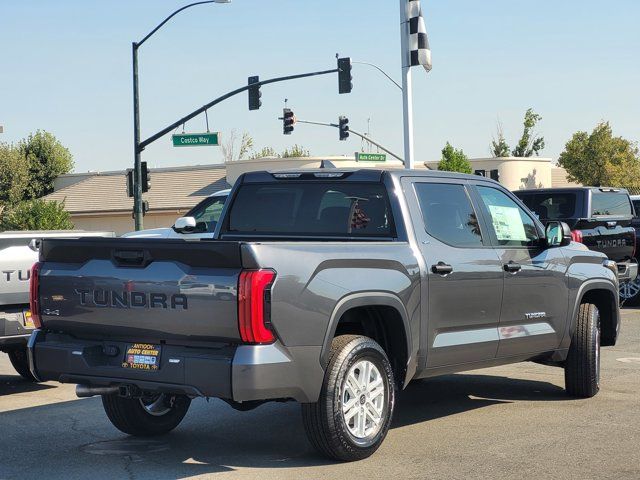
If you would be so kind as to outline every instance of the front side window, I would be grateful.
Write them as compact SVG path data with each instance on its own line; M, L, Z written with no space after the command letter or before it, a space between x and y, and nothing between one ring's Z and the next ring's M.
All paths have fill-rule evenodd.
M421 183L416 183L415 188L421 211L426 232L435 238L449 245L457 247L479 247L483 245L482 236L477 217L463 185L455 184Z
M217 223L219 219L227 197L225 196L219 196L215 197L209 197L192 209L187 215L193 217L197 223L193 233L214 232Z
M499 245L504 246L535 246L538 242L539 238L536 226L533 220L522 208L503 192L497 189L490 187L478 186L479 193L489 216L490 224L493 229L494 233Z

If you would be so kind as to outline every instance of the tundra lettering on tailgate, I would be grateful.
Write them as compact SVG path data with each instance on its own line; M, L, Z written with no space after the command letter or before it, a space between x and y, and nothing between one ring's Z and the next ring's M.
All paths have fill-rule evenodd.
M596 244L598 248L607 248L622 247L626 247L627 243L626 239L613 239L611 240L598 240L597 239Z
M117 292L119 291L97 289L93 290L87 289L76 289L75 293L80 296L80 305L91 305L96 307L119 308L152 308L175 309L181 308L184 310L188 310L188 303L187 296L183 294L177 294L169 295L162 293L157 293L129 291Z

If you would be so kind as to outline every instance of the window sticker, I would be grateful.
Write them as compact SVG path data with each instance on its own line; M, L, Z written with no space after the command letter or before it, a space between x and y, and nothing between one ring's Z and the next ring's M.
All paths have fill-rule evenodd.
M528 241L518 207L509 207L493 205L488 205L491 214L494 230L499 241Z

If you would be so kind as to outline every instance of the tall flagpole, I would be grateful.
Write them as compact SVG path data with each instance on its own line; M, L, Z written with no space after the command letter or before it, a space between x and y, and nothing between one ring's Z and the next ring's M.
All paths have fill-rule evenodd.
M415 168L413 133L413 112L412 89L412 79L410 55L409 42L409 25L407 16L408 10L408 0L399 0L400 6L400 19L402 74L403 100L404 147L404 152L405 168L410 169Z

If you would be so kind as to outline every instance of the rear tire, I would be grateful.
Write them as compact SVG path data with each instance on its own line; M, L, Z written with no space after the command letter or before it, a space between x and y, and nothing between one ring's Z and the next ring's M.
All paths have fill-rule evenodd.
M569 395L581 398L591 398L598 393L600 386L600 319L597 307L592 304L584 303L580 305L568 355L565 366L565 382L566 390Z
M330 458L343 461L353 461L363 459L373 454L379 447L385 438L391 423L395 402L395 386L393 372L386 354L379 344L366 336L344 335L334 338L320 396L316 403L302 404L303 421L308 439L319 452Z
M117 395L103 395L102 400L105 411L112 424L122 432L135 436L154 436L168 433L179 425L189 409L191 399L183 395L176 395L160 394L154 396L139 398L124 398Z
M7 352L9 356L11 362L14 368L25 380L33 382L37 381L30 371L29 366L27 349L25 346L20 348L14 349Z

